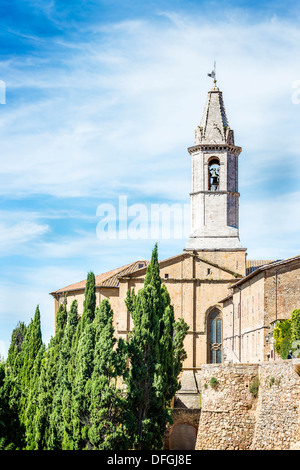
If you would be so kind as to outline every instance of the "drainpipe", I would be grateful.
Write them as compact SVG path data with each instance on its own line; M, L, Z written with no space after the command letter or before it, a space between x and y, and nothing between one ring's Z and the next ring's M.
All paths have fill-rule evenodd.
M275 274L275 321L277 321L277 289L278 283L277 272L278 272L276 269Z
M241 314L242 310L241 305L241 290L240 286L237 286L240 292L239 299L239 361L241 364L241 349L242 345L241 338L241 319L242 315Z
M275 323L276 321L275 325L276 325L278 316L278 303L277 299L278 293L278 274L277 276L278 270L276 270L275 273ZM274 339L272 343L273 345L273 359L275 362L275 358L276 352L275 354Z

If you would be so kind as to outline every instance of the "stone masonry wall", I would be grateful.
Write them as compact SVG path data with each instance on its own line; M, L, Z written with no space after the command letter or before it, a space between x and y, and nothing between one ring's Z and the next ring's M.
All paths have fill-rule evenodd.
M209 364L203 365L200 373L201 401L201 411L195 450L277 450L293 448L300 439L300 359L278 361L255 364ZM258 377L259 381L258 398L254 397L250 390L253 383ZM217 381L216 387L211 386Z
M196 445L196 450L238 450L249 449L253 438L255 426L255 408L256 402L249 390L252 380L257 376L258 370L258 365L216 364L202 365L201 376L201 412ZM213 387L213 381L217 381L216 387Z
M295 443L300 440L299 429L300 381L300 377L296 371L300 368L300 359L277 362L269 362L261 364L259 368L259 379L260 383L257 407L256 427L251 449L260 450L275 450L288 449Z

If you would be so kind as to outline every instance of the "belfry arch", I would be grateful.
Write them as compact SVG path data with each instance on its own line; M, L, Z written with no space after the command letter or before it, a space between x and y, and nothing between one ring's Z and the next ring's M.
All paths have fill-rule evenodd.
M213 157L209 160L208 165L208 190L211 191L218 191L220 188L220 162L218 158L217 157Z

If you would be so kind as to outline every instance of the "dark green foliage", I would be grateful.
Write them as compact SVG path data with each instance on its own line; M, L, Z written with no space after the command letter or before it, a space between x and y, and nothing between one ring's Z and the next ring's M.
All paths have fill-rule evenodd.
M5 367L4 363L0 362L0 449L6 447L6 442L8 431L9 409L8 398L5 393L5 387L4 389L5 381Z
M219 384L218 380L214 377L212 377L209 382L210 386L214 389L216 389L217 388Z
M291 314L291 317L288 319L279 321L276 325L274 329L273 335L275 340L275 349L278 354L280 354L281 358L286 359L290 356L290 350L295 357L299 357L300 331L300 309L294 309Z
M258 376L255 376L252 380L249 391L251 391L250 392L254 398L257 398L258 396L260 382Z
M165 286L161 285L156 244L152 254L151 262L147 269L144 286L137 294L131 293L127 295L126 304L128 309L131 313L134 325L132 337L128 346L130 362L129 376L126 380L127 388L127 399L128 405L126 426L130 435L133 448L144 450L161 449L163 444L163 436L167 423L171 421L170 404L178 388L178 377L185 355L183 343L188 327L182 319L175 323L173 308L170 304L170 298Z
M87 324L92 322L94 320L96 305L96 296L95 281L95 277L93 272L89 272L87 278L85 290L83 309L83 312L81 320L78 325L76 337L76 347L77 347L80 336L84 330Z
M56 324L55 335L51 339L48 347L43 356L43 358L38 366L38 397L36 405L36 412L34 416L35 435L32 436L33 440L27 443L27 447L35 449L44 449L48 447L50 424L50 418L53 402L54 391L58 374L59 360L62 340L67 319L67 311L65 306L63 303L58 309L56 317Z
M16 359L21 351L23 342L24 342L27 328L25 324L21 321L14 330L13 330L11 338L10 346L8 352L8 357L6 363L7 367L14 368L17 364L15 363Z
M134 291L127 293L126 305L134 320L134 330L128 341L114 337L113 312L108 301L104 300L96 307L95 275L90 272L87 277L82 318L78 319L77 302L73 302L68 313L65 303L58 308L55 332L47 347L42 342L39 307L28 326L20 323L13 332L7 360L5 364L0 361L0 449L55 450L77 450L92 449L101 450L160 449L166 424L171 421L170 405L175 393L179 389L178 378L186 354L183 347L183 341L188 328L182 319L176 322L168 293L160 278L156 246L147 272L144 288L135 295Z
M49 428L48 449L69 449L71 440L72 430L71 410L72 396L72 384L74 374L72 368L71 356L72 346L78 324L77 300L74 300L71 305L70 311L68 315L68 321L64 330L64 334L62 339L58 364L57 378L54 389L52 407L49 420Z
M300 309L294 309L291 314L291 340L292 342L300 340Z
M125 373L127 353L125 343L120 339L117 349L115 346L117 341L114 336L113 319L113 312L108 301L104 299L97 310L94 322L95 332L94 367L89 386L91 395L90 408L90 427L88 433L89 447L95 449L102 450L125 449L127 445L127 436L123 429L122 425L126 403L121 389L117 388L117 379Z
M278 354L284 359L286 359L288 355L289 351L291 347L291 320L289 319L279 321L276 325L273 332L273 336L275 340L275 349Z
M4 393L8 403L8 408L9 424L7 430L6 442L8 442L18 449L26 447L26 428L28 412L30 408L30 400L33 395L34 383L34 365L40 350L43 346L42 341L40 317L39 307L37 307L33 318L27 327L23 323L19 323L15 330L13 331L5 369L6 369L4 388Z
M40 377L43 358L44 360L45 348L43 344L40 348L35 360L31 373L31 381L30 390L28 398L28 402L27 407L25 413L25 429L26 449L33 450L37 449L36 442L36 435L37 423L36 416L39 412L40 400Z

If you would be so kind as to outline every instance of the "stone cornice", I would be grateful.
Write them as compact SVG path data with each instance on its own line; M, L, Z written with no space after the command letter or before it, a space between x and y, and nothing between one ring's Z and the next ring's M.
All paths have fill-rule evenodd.
M194 153L198 151L215 151L226 150L227 152L231 152L238 155L242 152L242 148L237 146L231 145L225 143L215 144L209 144L201 143L203 144L198 144L194 146L188 148L188 152L192 155Z
M234 195L238 197L240 196L240 194L239 192L225 191L224 190L218 191L214 191L205 190L201 191L191 192L190 195L205 194L213 195L228 194Z

